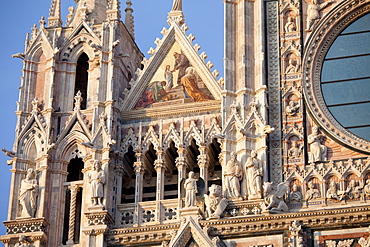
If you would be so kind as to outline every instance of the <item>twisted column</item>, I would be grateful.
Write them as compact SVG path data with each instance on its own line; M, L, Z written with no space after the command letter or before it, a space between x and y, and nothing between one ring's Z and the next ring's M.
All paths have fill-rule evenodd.
M68 239L67 244L74 244L74 238L76 215L76 206L77 194L80 188L79 185L75 184L71 184L73 185L68 186L68 190L69 189L71 194L70 207L69 224Z

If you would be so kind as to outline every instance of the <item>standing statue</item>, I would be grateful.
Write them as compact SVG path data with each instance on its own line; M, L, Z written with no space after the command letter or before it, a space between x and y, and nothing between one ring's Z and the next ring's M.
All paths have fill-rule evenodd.
M171 12L176 11L182 11L182 0L174 0L173 5L171 11Z
M257 157L257 153L254 149L251 153L251 157L248 158L246 164L246 177L247 181L248 199L258 199L262 198L262 186L263 168L261 162Z
M308 137L308 143L310 146L309 159L309 163L319 162L322 161L326 161L327 151L327 147L321 143L324 141L324 135L320 134L319 129L319 127L315 126L314 126L312 130L312 132Z
M225 197L228 198L237 198L241 197L240 190L240 181L242 178L243 173L241 163L237 160L237 156L235 152L231 152L231 158L227 163L224 173L225 185Z
M87 175L88 181L91 185L91 197L94 206L99 205L103 205L102 200L103 202L104 193L103 186L105 183L105 173L101 168L100 162L98 160L94 160L92 169Z
M222 193L221 186L214 184L213 183L209 189L209 195L204 195L205 197L205 201L207 218L214 218L219 219L227 206L228 202L227 199L222 197Z
M318 4L317 0L312 0L312 3L308 4L307 12L307 16L306 31L312 31L312 28L315 23L320 19L320 11L325 8L334 1L332 0L330 0L321 4Z
M196 202L197 184L196 180L194 177L194 172L192 171L190 171L188 175L188 177L185 181L184 186L185 191L186 189L185 202L185 208L191 207L195 207L196 206Z
M27 171L26 178L21 181L20 191L18 199L22 207L21 216L22 217L34 217L36 210L37 203L38 189L38 183L34 169L30 168Z

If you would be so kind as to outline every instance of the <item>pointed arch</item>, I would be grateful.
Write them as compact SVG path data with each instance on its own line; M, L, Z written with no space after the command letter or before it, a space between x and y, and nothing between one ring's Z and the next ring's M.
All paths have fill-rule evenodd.
M82 52L82 53L77 60L76 71L75 81L74 88L74 95L75 95L80 91L82 96L85 100L84 99L81 103L81 110L86 109L87 104L86 103L88 88L88 80L89 72L88 74L89 66L89 58L85 52Z

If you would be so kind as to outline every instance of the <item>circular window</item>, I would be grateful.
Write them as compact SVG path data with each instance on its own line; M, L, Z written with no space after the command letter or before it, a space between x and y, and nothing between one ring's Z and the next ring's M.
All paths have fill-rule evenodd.
M326 105L333 116L345 129L362 138L370 141L370 14L367 14L354 22L341 32L332 44L325 57L321 74L321 86L322 92Z
M303 75L302 80L305 98L309 112L316 122L331 138L352 149L370 154L370 24L370 0L365 0L360 3L356 0L344 0L324 16L317 25L314 31L310 33L306 44L305 55L303 59Z

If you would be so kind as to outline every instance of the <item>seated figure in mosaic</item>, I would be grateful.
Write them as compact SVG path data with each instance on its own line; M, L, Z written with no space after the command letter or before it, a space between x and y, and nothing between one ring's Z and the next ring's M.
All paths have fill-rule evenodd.
M306 193L306 200L314 200L318 198L320 198L320 193L318 189L315 189L315 185L314 184L312 181L309 181L308 184L308 189Z
M299 191L298 187L299 186L295 184L292 186L292 190L289 195L290 202L301 202L303 199L302 193Z

